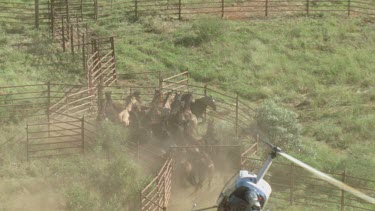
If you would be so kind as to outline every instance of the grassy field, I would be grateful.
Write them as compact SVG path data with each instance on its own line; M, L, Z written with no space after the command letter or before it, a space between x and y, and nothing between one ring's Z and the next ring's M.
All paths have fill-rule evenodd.
M59 82L69 82L73 83L83 76L82 68L81 61L76 59L69 54L65 54L60 50L58 50L58 45L52 45L51 41L48 37L48 32L40 31L36 30L30 26L13 24L0 23L0 84L5 85L30 84L50 81Z
M237 92L255 107L259 106L265 99L272 99L280 105L298 113L298 120L303 125L301 151L296 150L290 153L319 169L339 172L345 169L352 175L374 179L375 169L374 143L375 129L375 19L356 17L349 18L322 15L314 17L277 18L236 21L207 18L202 18L189 22L171 21L158 18L142 18L135 22L103 22L92 26L102 34L116 34L116 54L118 71L124 73L146 71L162 71L164 75L189 70L193 79L197 82L206 83L230 93ZM0 177L7 181L0 186L11 194L0 196L0 202L6 202L14 194L19 195L23 190L23 182L31 178L36 185L25 189L34 191L42 178L51 177L49 189L64 186L64 191L55 193L57 197L65 200L50 203L68 208L84 210L97 209L114 209L127 201L119 201L116 194L125 194L120 191L111 193L109 199L103 196L108 190L95 186L113 178L113 186L129 186L129 180L123 181L108 174L103 169L117 169L119 177L128 173L118 170L125 166L132 166L120 155L108 163L101 149L95 154L81 158L77 157L68 160L58 159L45 162L35 161L29 165L12 159L11 153L2 147ZM45 32L10 24L1 24L0 29L0 85L13 85L39 83L51 80L58 82L76 83L83 78L81 63L68 54L57 53L54 46L43 36ZM21 131L24 125L3 126L2 131ZM125 179L133 180L140 174L135 168L129 167L130 176ZM20 154L23 147L18 147L14 150ZM112 200L114 207L108 207ZM5 136L0 141L7 141ZM134 186L135 191L140 186Z
M243 21L220 20L205 18L190 22L164 21L160 19L145 18L133 23L103 23L99 29L103 33L110 31L117 35L116 44L119 71L132 72L153 70L168 73L175 73L188 69L195 80L214 86L229 92L237 92L256 106L266 99L272 99L298 113L300 122L304 126L303 135L305 147L313 154L302 159L312 160L316 166L329 170L342 170L346 167L354 173L372 175L365 166L375 166L372 143L375 132L374 128L375 74L375 24L374 19L324 16L322 17L299 17L291 19L280 18ZM364 169L358 172L359 167Z

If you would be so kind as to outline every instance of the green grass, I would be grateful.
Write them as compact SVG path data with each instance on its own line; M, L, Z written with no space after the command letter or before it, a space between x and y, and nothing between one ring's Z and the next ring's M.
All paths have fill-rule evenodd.
M75 56L68 54L61 53L56 45L57 44L51 45L51 41L47 36L49 32L40 31L36 30L29 26L13 24L0 23L0 85L7 85L32 84L50 81L57 82L68 82L73 83L83 76L81 61Z
M159 19L144 18L134 23L122 22L103 23L100 28L104 33L107 29L117 34L116 47L119 71L127 72L148 71L161 71L165 74L172 74L188 69L194 79L230 92L236 92L256 105L263 100L271 98L299 113L299 120L304 126L303 134L306 143L313 142L328 146L331 157L338 157L342 154L353 155L341 160L341 165L327 168L339 170L346 166L354 171L357 167L354 161L365 161L370 166L374 166L373 152L374 148L371 144L375 133L374 126L370 123L375 120L373 113L374 109L375 93L374 87L375 81L375 27L374 20L369 18L333 16L325 15L317 17L276 18L245 21L236 21L205 18L190 22L166 21ZM326 151L320 153L317 147L319 157ZM298 107L301 103L306 105Z

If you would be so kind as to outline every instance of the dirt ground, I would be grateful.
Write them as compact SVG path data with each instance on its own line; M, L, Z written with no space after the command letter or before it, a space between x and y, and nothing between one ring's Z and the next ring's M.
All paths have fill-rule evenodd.
M213 179L210 189L208 186L208 182L205 180L204 187L197 191L190 185L183 181L179 183L175 178L173 182L172 196L170 202L168 206L168 210L173 211L192 211L194 204L196 205L195 209L210 207L216 205L216 201L222 189L227 181L232 175L229 173L227 174L217 173Z
M50 183L42 179L30 178L28 179L1 179L0 181L0 210L13 211L21 211L25 210L30 211L42 211L59 210L63 210L64 203L63 196L58 193L56 189ZM1 194L5 192L8 194Z

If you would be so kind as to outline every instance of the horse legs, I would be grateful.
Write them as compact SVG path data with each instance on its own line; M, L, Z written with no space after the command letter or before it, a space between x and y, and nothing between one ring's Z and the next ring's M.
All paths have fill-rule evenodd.
M211 188L211 184L214 176L214 165L212 164L211 163L208 167L208 185L209 189Z
M200 184L196 181L195 175L191 174L192 175L188 175L187 178L186 178L189 183L194 187L195 187L195 192L200 188Z

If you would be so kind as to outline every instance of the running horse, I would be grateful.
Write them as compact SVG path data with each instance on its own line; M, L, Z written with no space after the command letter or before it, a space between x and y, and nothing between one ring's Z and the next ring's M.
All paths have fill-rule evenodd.
M190 107L193 114L198 118L202 118L204 123L205 119L203 119L204 115L206 112L207 107L209 107L213 110L216 111L216 103L212 96L207 96L197 99L195 99L194 102L191 103L191 107Z
M122 106L118 105L113 102L111 94L113 93L111 91L107 91L106 93L105 91L105 102L102 109L101 113L104 117L104 118L109 120L115 123L117 123L119 122L118 117L117 118L118 113L122 111Z
M191 107L193 103L193 98L191 93L186 93L181 96L182 106L182 114L184 126L184 132L190 143L191 144L197 145L201 144L198 142L203 138L199 136L198 130L198 121L197 117L193 113L191 109Z
M137 102L138 104L138 102L136 97L140 95L136 95L132 94L125 98L125 109L121 111L118 115L118 117L121 123L125 125L123 126L129 126L131 121L130 119L132 110L136 108L138 108Z
M197 148L193 148L188 150L189 151L183 153L183 157L180 162L186 181L194 187L196 192L203 187L203 183L208 179L208 186L210 189L213 178L215 169L214 163L209 155L205 151L201 151Z

